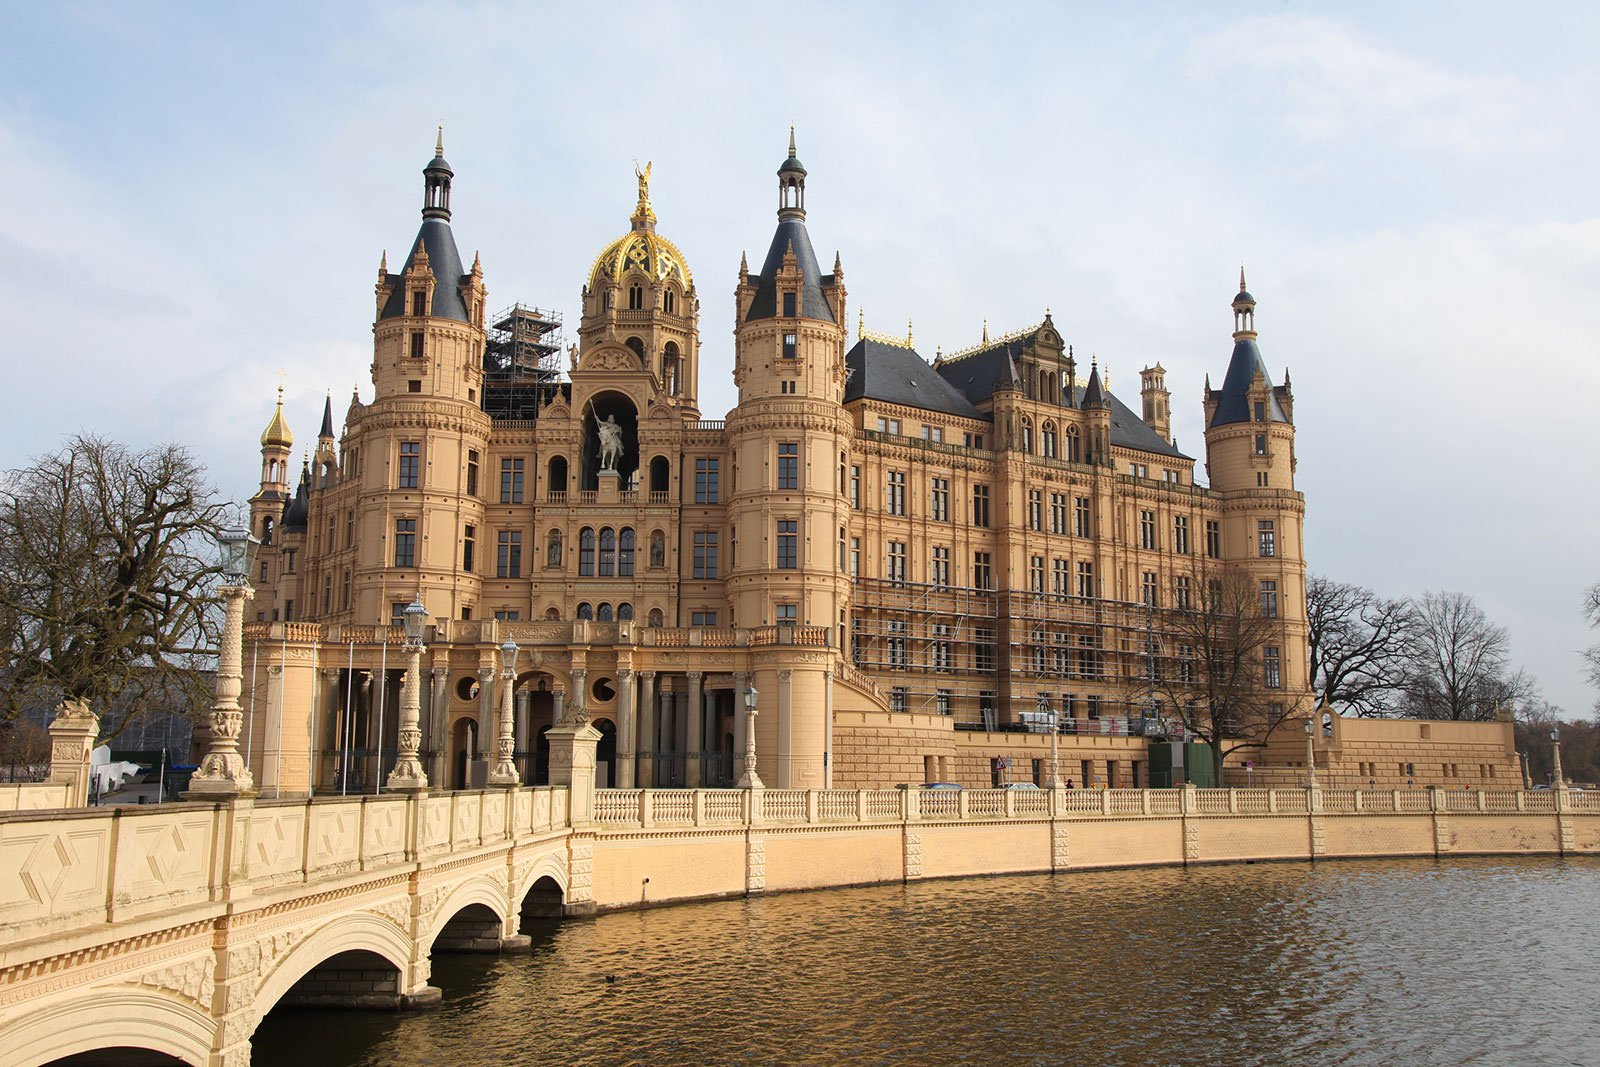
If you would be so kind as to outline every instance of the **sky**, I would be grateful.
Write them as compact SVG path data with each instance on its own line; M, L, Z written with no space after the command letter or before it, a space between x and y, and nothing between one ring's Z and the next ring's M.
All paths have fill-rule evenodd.
M1079 357L1096 356L1124 401L1136 401L1139 367L1165 365L1179 447L1203 458L1201 387L1225 372L1240 264L1256 300L1260 348L1276 380L1292 371L1309 569L1392 596L1463 590L1510 634L1513 657L1571 717L1592 707L1578 651L1600 638L1581 617L1582 589L1600 579L1594 431L1600 381L1599 6L1577 3L887 4L338 4L0 3L0 346L9 385L0 467L15 468L83 430L141 445L180 441L202 458L225 496L248 497L280 375L297 447L312 444L327 393L341 414L354 385L369 399L373 284L381 252L398 268L418 227L424 166L443 123L457 241L467 262L480 250L492 309L523 301L576 317L593 256L629 225L637 165L651 160L658 226L684 253L701 295L702 412L716 419L732 405L733 293L741 250L759 265L775 223L776 177L792 122L808 173L808 227L821 260L841 255L851 308L879 332L913 331L925 356L1038 322L1047 308Z

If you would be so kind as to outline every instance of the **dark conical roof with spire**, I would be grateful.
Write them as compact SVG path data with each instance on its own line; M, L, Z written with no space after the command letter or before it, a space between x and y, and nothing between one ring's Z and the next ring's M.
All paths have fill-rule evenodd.
M434 155L424 169L425 195L422 211L423 221L409 254L399 274L388 274L385 279L394 286L378 318L386 319L408 315L403 277L414 265L419 249L425 251L435 280L431 312L432 316L462 322L470 321L458 287L467 279L450 225L450 183L454 173L442 155L442 126Z
M1092 359L1090 375L1082 396L1081 405L1084 409L1092 408L1109 407L1103 387L1096 359Z
M1241 266L1239 292L1233 300L1236 324L1251 327L1236 329L1234 333L1235 345L1209 427L1252 421L1253 413L1249 393L1257 374L1261 376L1268 389L1265 412L1269 422L1289 422L1272 387L1272 379L1257 345L1253 319L1255 300L1245 287L1244 271Z
M334 437L332 412L331 407L331 391L325 399L325 407L318 438L329 439Z
M786 254L793 252L801 279L799 312L803 317L835 321L833 310L822 289L824 278L806 228L803 196L806 171L795 155L794 133L791 126L789 154L779 169L780 195L779 221L760 273L750 277L756 291L746 316L746 321L778 317L777 278Z
M305 530L308 524L309 508L310 476L309 463L303 462L301 475L294 497L286 503L281 519L281 525L286 530Z

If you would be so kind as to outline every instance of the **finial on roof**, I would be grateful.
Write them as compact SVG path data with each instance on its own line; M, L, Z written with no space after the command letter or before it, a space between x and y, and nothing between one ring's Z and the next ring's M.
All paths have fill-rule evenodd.
M649 196L649 184L653 167L653 161L647 161L642 171L635 162L635 170L638 187L638 200L632 219L636 226L648 227L653 224L656 218Z
M912 320L908 317L907 347L914 347L913 342L913 335Z
M380 266L379 271L380 275L387 274L387 265L386 248L382 253L380 259Z
M440 124L437 129L436 148L436 156L442 156L442 124Z
M790 127L789 150L789 155L793 158L797 153L795 137L795 126L792 122Z
M858 307L858 341L864 335L864 307Z
M1246 291L1245 270L1243 265L1241 262L1240 275L1240 283L1239 287L1241 292Z
M986 317L983 321L982 342L986 345L989 341L989 335Z
M842 264L839 252L836 249L835 262L833 268L833 272L836 277L842 273Z

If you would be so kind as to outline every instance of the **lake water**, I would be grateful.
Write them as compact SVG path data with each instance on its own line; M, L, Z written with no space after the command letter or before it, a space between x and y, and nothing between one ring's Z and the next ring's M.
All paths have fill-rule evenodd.
M1592 1065L1600 1059L1600 861L1548 859L1266 864L941 881L667 907L565 923L538 934L531 957L435 956L433 981L446 993L442 1009L398 1014L279 1009L268 1017L254 1039L256 1065L416 1065L504 1067L515 1064L904 1064L1065 1065L1127 1064Z

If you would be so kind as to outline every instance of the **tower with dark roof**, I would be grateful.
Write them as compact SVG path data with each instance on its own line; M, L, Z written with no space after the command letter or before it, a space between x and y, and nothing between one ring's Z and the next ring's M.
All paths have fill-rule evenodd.
M726 589L734 617L743 626L818 627L831 634L845 626L851 587L842 556L851 515L841 485L853 434L843 403L845 380L845 291L840 268L823 275L805 225L805 168L797 158L792 128L788 155L778 169L778 222L759 275L742 266L736 291L735 377L740 402L727 421L727 436L739 482L727 508L736 550ZM757 665L755 684L776 714L764 714L758 722L758 749L779 754L777 780L765 783L779 788L820 788L827 783L833 676L840 665L837 645L798 663Z

